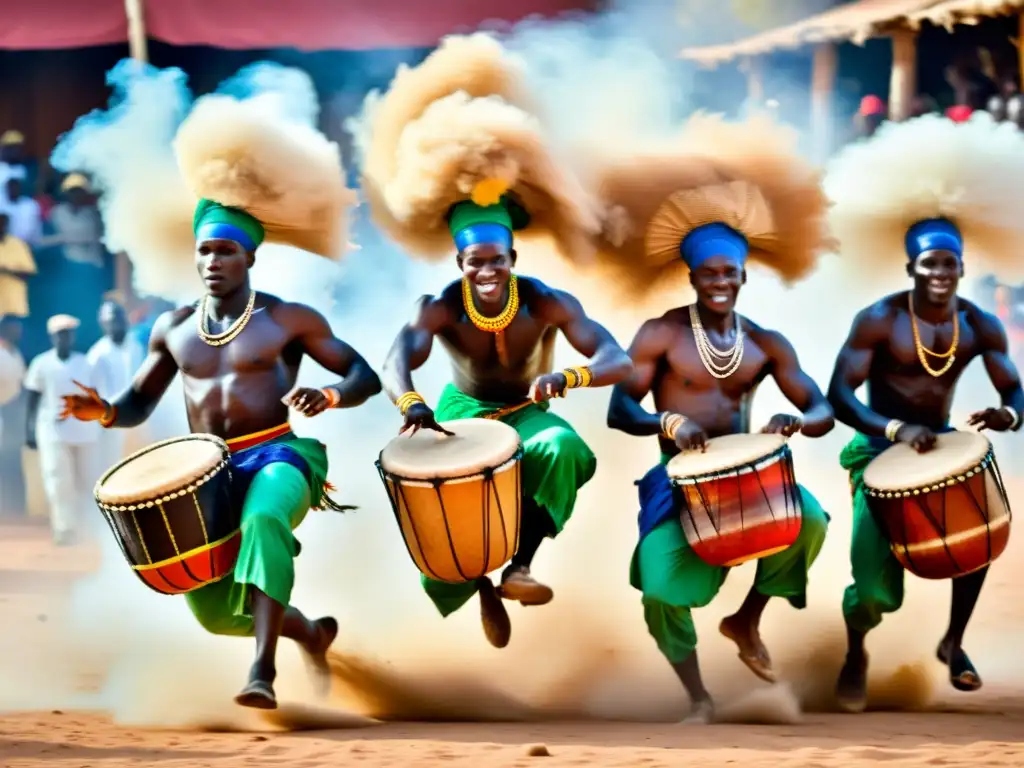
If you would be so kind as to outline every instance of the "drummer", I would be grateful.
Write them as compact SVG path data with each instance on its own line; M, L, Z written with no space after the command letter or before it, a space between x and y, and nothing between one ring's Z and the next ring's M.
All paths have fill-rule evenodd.
M265 110L258 119L240 114L226 98L217 109L193 113L180 128L176 145L180 168L200 171L184 179L200 199L194 211L195 267L206 290L199 302L161 314L152 331L147 357L126 392L108 402L91 389L65 398L65 417L98 422L105 428L133 428L146 420L179 371L183 377L187 414L192 433L211 433L225 439L233 452L233 493L241 507L241 548L232 576L187 594L185 599L198 622L213 634L256 637L256 657L246 685L234 700L242 706L275 709L276 645L281 634L299 643L324 685L328 682L326 652L338 633L338 623L330 617L311 620L290 603L299 544L292 533L310 508L339 508L326 496L327 448L317 440L297 437L289 427L289 407L308 417L333 409L358 406L381 390L379 379L363 358L334 334L324 317L310 307L253 290L249 274L264 239L290 244L299 239L305 249L330 257L343 219L336 202L344 199L344 172L324 137L311 132L298 152L296 133ZM324 388L295 387L300 364L307 357L342 379ZM237 143L251 151L231 156L231 163L218 156L219 146L203 138L230 136L238 125ZM266 147L282 146L281 136L289 138L289 157L266 157ZM251 213L252 208L273 214L273 224ZM336 180L318 187L305 183L311 178ZM300 200L289 197L288 189L302 190ZM294 174L290 179L277 175L283 168ZM251 202L245 207L236 202L240 195ZM246 173L235 174L235 164L244 166ZM319 212L314 225L306 212ZM244 178L252 185L239 190Z
M517 105L528 98L520 62L491 35L450 36L418 67L402 71L365 117L363 187L376 220L415 257L450 258L453 241L461 277L434 296L423 296L389 352L384 369L385 390L403 414L403 433L421 428L440 430L439 422L480 417L499 419L519 432L525 453L521 463L523 506L518 550L502 574L499 590L488 577L455 585L423 578L423 587L443 617L452 614L479 593L483 630L490 644L501 649L510 642L511 622L501 598L535 606L550 602L553 590L532 577L531 564L543 538L558 536L573 513L578 491L595 474L596 457L572 427L549 410L549 400L575 388L611 386L630 374L629 358L606 329L589 317L575 298L536 279L513 274L517 259L515 243L533 235L547 236L559 257L572 258L599 222L588 195L550 149L544 121ZM445 388L434 410L415 389L411 373L426 363L436 338L450 354L454 381ZM559 330L588 363L560 371L553 371L554 347Z
M950 411L957 382L972 360L980 356L1002 404L974 412L967 421L974 428L1001 431L1020 429L1024 398L1018 372L1008 356L1006 332L997 318L956 294L964 271L965 229L1001 246L986 253L989 258L1019 259L1023 231L1011 242L1007 230L985 233L985 221L1019 221L1015 194L1005 197L964 185L967 177L999 184L968 158L956 163L937 162L932 152L970 153L974 160L1000 162L990 148L1002 146L994 126L977 122L965 125L933 124L930 116L887 127L877 137L839 156L830 170L829 192L835 201L832 218L847 263L862 264L882 242L889 244L888 256L902 246L911 288L885 297L858 312L836 362L828 394L838 419L858 432L840 454L840 464L850 473L854 518L851 557L853 581L842 597L849 649L836 688L841 708L854 713L865 709L868 657L864 646L866 634L903 604L904 571L869 511L863 477L867 464L895 442L907 443L921 453L934 449L937 433L950 431ZM937 658L948 667L950 684L959 691L976 691L983 683L961 644L987 573L988 567L952 580L952 604L948 628L937 649ZM915 180L915 189L965 189L960 212L947 218L940 214L940 200L928 201L909 189L901 198L900 174ZM861 199L876 199L889 220L873 217L858 206ZM857 399L856 389L867 384L867 404ZM901 156L904 164L891 169L891 158ZM1013 137L1018 153L1024 153L1024 142ZM956 176L956 168L963 168L964 179Z
M437 422L480 417L497 418L518 430L525 452L522 462L523 507L519 549L501 575L501 586L497 591L488 577L459 585L423 578L423 587L443 617L452 614L479 592L483 627L488 641L498 649L508 644L512 626L500 597L527 605L544 605L553 598L553 590L532 577L530 565L543 539L559 535L572 514L578 490L596 473L596 457L569 423L548 410L550 398L564 397L571 388L608 386L623 380L632 370L627 355L605 328L587 315L577 299L534 278L514 275L513 218L526 213L507 197L496 205L482 206L467 200L452 207L449 227L458 252L456 260L463 276L434 296L424 296L418 303L413 320L401 329L383 368L384 388L403 413L403 431L424 428L444 431ZM442 342L452 359L454 381L445 387L435 409L430 408L413 384L411 373L426 362L435 338ZM577 352L589 358L588 364L552 372L553 347L559 330ZM504 328L506 363L498 358L493 326Z
M666 185L663 200L614 199L637 224L637 258L673 270L670 255L685 262L697 302L644 322L629 348L635 371L629 380L613 388L608 414L608 426L636 436L658 436L662 460L640 480L639 543L632 557L630 584L641 591L646 626L691 698L690 722L710 722L714 716L714 703L701 677L692 609L709 605L720 589L730 569L705 564L687 544L667 468L668 460L682 451L703 450L709 438L751 432L751 404L758 385L770 375L801 414L780 413L772 417L760 432L819 437L833 429L833 413L820 389L801 367L793 347L781 333L761 327L734 310L751 255L782 275L809 271L824 241L824 197L817 191L815 176L786 148L777 154L778 163L790 169L789 177L803 180L798 189L781 189L742 179L757 163L715 167L737 179L674 192ZM797 610L806 607L807 574L825 539L829 517L809 491L800 486L803 518L799 538L788 549L759 560L753 585L738 611L720 622L720 632L738 646L740 660L758 677L773 682L776 674L758 629L762 614L771 597L786 598ZM799 197L817 202L802 211L808 236L799 243L770 228L787 200ZM748 146L757 129L734 125L725 128ZM762 164L769 158L776 131L765 125ZM654 413L640 404L648 394L653 395ZM671 167L674 159L668 157L661 167Z

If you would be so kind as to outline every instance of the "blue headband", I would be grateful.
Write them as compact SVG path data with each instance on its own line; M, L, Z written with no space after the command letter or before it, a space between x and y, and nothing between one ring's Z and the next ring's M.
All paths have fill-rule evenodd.
M705 261L715 256L724 256L744 265L748 252L748 244L744 236L726 224L718 222L699 226L688 233L683 239L680 245L680 254L691 270L699 268Z
M454 235L454 241L458 250L462 251L472 245L485 243L490 244L502 245L511 250L513 241L513 234L505 225L489 222L480 222L463 228Z
M962 259L963 253L963 239L958 229L950 220L939 218L922 220L916 223L907 230L905 237L905 248L908 258L913 262L923 253L934 250L947 250L956 254L958 258Z
M195 235L197 242L218 239L234 241L238 243L248 252L254 251L257 246L250 235L241 228L232 224L224 222L211 222L200 225L197 229Z

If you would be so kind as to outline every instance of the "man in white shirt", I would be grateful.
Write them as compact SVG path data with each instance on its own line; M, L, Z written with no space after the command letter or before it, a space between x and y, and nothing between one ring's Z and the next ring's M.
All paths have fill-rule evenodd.
M34 246L38 244L42 235L42 220L41 207L36 200L24 193L22 180L18 178L9 178L6 183L7 203L0 206L0 210L6 212L9 220L8 229L9 233L23 240L30 246Z
M64 200L55 205L49 217L56 234L45 237L42 242L47 245L62 244L65 257L70 261L102 268L105 262L105 252L101 242L103 234L102 220L89 192L89 182L81 173L70 173L60 185Z
M91 491L98 475L96 446L101 428L95 422L59 421L63 397L80 391L76 383L95 388L99 382L86 356L73 350L79 320L68 315L55 315L48 320L46 328L54 347L32 359L25 377L25 387L27 391L27 447L38 449L41 473L50 509L51 525L55 543L60 547L72 543L80 515L100 516L93 503Z
M6 182L13 177L26 182L28 175L23 155L24 136L17 130L7 130L0 137L0 205L7 203L6 192Z
M111 402L127 389L145 356L145 351L137 339L128 336L128 325L126 313L122 305L109 299L101 305L97 322L105 335L91 347L87 355L87 360L94 369L98 383L96 388L101 397ZM126 430L102 430L99 438L100 456L105 469L123 458Z

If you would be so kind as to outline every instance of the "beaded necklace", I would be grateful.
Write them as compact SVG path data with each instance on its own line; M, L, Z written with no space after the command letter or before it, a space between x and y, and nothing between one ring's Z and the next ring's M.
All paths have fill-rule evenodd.
M477 329L495 334L495 341L499 358L503 365L508 365L507 347L505 342L504 331L513 321L519 309L519 297L516 275L511 275L509 283L508 299L505 308L498 315L491 317L481 314L474 304L471 284L467 278L463 277L463 288L462 292L464 308L469 319Z
M227 344L239 335L249 322L253 313L256 291L251 291L247 305L241 316L224 332L217 334L211 334L207 329L207 311L209 295L203 296L197 315L197 331L200 338L207 344L211 346L221 346Z
M958 311L954 309L953 320L953 335L950 347L945 353L934 352L923 345L914 309L913 291L908 293L910 314L914 343L919 361L926 372L933 377L938 378L947 372L952 366L956 359L955 353L959 342L959 328ZM940 369L931 369L927 355L946 361Z

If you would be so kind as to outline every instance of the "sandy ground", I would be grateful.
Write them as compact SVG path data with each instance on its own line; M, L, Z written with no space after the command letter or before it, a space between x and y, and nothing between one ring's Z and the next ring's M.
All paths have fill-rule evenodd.
M309 707L285 706L275 718L247 732L225 732L213 723L197 729L140 728L117 725L105 714L66 710L12 712L0 717L0 764L3 768L141 766L256 766L287 765L298 768L333 765L494 767L539 765L650 766L842 766L849 768L879 763L900 766L1016 766L1024 764L1024 696L992 684L978 697L956 699L954 706L934 705L929 712L872 712L859 717L808 713L800 724L693 727L662 723L582 722L577 721L486 723L371 722ZM62 599L75 575L94 568L99 556L89 548L55 551L47 544L45 528L26 526L0 528L0 622L28 640L48 622L47 607ZM98 684L84 676L78 683L85 690Z

